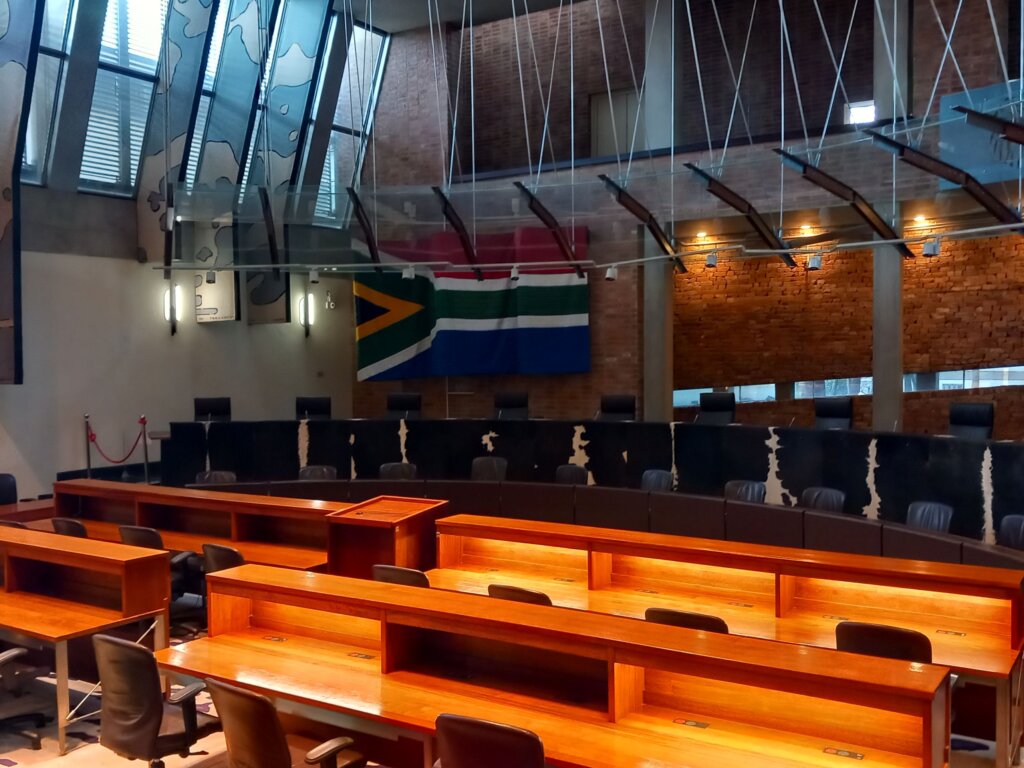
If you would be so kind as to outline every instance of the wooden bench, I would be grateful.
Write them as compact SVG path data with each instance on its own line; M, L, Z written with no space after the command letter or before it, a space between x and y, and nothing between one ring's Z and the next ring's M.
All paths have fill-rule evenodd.
M416 734L424 741L424 766L432 765L432 737L436 715L451 712L505 722L535 730L543 739L548 763L557 766L597 766L605 768L757 766L771 768L833 765L838 752L858 755L865 766L943 766L947 764L949 676L945 668L646 624L631 619L502 601L491 598L249 565L208 576L210 636L158 652L160 667L171 674L232 682L273 697L280 708L336 722L357 720L371 732L386 730Z
M427 573L432 587L484 594L491 583L504 583L547 592L556 605L641 618L648 607L665 607L717 615L725 620L734 634L834 649L836 623L848 619L900 626L926 633L932 644L934 662L996 687L999 765L1008 765L1012 742L1020 736L1021 707L1012 703L1011 691L1021 672L1021 572L1005 569L922 562L569 525L461 515L438 520L438 568Z

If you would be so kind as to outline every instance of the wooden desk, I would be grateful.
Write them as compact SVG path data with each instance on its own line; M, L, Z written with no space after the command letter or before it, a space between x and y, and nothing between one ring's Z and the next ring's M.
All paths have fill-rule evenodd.
M97 538L119 541L118 525L140 525L155 528L161 532L165 546L171 549L201 551L203 543L227 544L240 550L248 561L304 569L323 568L327 561L328 514L349 508L347 503L273 497L195 489L185 489L95 480L75 480L54 483L56 515L80 518Z
M433 765L431 741L436 715L446 712L483 717L529 728L542 736L549 764L562 766L694 768L836 766L833 749L862 753L865 766L947 766L949 677L945 668L646 624L631 619L514 603L476 596L248 565L209 575L210 637L158 652L158 663L168 673L229 681L273 697L280 708L350 725L354 717L370 732L411 731L425 741L424 766Z
M6 505L0 505L0 520L25 522L54 517L54 499L39 499L41 500L22 501Z
M1021 707L1010 696L1021 676L1021 573L1009 570L841 554L588 527L462 515L437 521L439 568L428 573L432 587L484 593L490 583L506 583L547 592L556 605L641 618L648 607L668 607L722 616L734 634L834 649L836 623L847 619L889 624L923 632L931 639L934 661L996 687L999 766L1010 765L1011 746L1020 736Z
M0 567L2 571L2 590L0 594L0 629L39 640L55 646L57 689L58 744L62 755L67 751L67 726L77 721L69 717L68 661L67 644L70 640L151 618L156 621L154 643L157 649L167 645L167 614L170 597L169 555L165 552L62 536L38 531L0 528Z
M432 567L434 560L434 522L447 511L447 501L389 496L380 496L352 506L345 510L327 515L330 526L328 552L328 573L360 578L370 578L373 564L386 564L413 568Z

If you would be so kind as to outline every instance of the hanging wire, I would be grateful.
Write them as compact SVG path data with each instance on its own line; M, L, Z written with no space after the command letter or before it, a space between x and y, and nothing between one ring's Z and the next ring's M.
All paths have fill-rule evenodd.
M1001 39L991 0L986 0L988 12L991 23L999 61L1007 88L1008 100L1013 101L1013 95L1008 70L1006 57L1003 50Z
M908 115L897 70L894 49L897 42L897 21L898 3L893 3L893 18L892 29L895 40L890 44L889 36L884 24L880 25L885 49L893 79L893 101L894 105L898 103L902 111L904 127L908 127ZM880 19L884 17L878 0L874 0L876 12ZM893 112L895 117L897 111L894 106ZM895 131L895 121L893 125Z
M644 100L646 93L648 67L646 66L641 80L637 103L637 112L634 121L627 162L625 177L627 184L631 172L631 168L635 152L636 141L640 122L640 116L644 107ZM657 28L657 23L660 0L655 0L655 5L653 11L653 17L656 21L651 26L651 31L647 41L647 51L651 50L655 32ZM651 144L645 121L645 134L647 134L647 148Z
M791 75L793 82L801 123L805 141L805 145L809 143L809 136L805 116L802 100L801 90L795 66L795 62L790 39L786 14L784 8L784 0L778 0L782 23L782 28L784 37L785 47L788 54Z
M704 91L698 51L690 5L690 0L686 0L686 9L695 67L702 109L709 156L709 160L713 161L713 147L709 122L707 106Z
M427 1L428 16L428 25L430 29L430 38L436 102L439 139L438 145L441 168L441 177L443 180L445 173L445 144L440 95L440 76L437 63L437 46L435 42L435 34L433 16L434 3Z
M456 92L454 102L454 112L452 130L451 149L449 159L449 169L447 187L449 190L453 181L458 120L460 108L460 98L462 78L462 71L465 46L464 42L466 25L467 0L463 0L462 23L459 42L459 61L456 84Z
M924 133L936 96L940 80L948 57L952 56L963 90L967 95L973 107L973 101L952 49L952 41L960 16L964 0L959 1L948 35L938 13L934 0L930 0L936 16L936 19L945 41L945 45L924 115L922 119L918 136L918 142L923 139Z
M554 77L556 70L560 41L560 32L562 24L562 19L564 0L559 0L558 17L556 27L553 57L550 72L547 96L545 100L544 113L544 122L538 159L535 187L539 186L543 155L550 128L550 108L554 85ZM553 141L551 145L552 160L553 166L556 162ZM542 99L545 97L541 92ZM532 29L530 33L532 39Z
M622 177L622 167L621 158L619 154L619 142L613 102L608 61L601 14L600 0L595 0L595 4L604 71L609 107L609 112L613 135L613 139L619 176Z
M638 103L641 97L641 86L638 85L634 62L629 41L629 36L627 32L622 12L620 0L614 0L622 32L627 60L629 64L630 72L634 90L638 98ZM650 138L645 121L645 137L648 148L650 145ZM634 127L639 121L640 108L638 104L638 109L634 123ZM655 7L655 18L657 12Z
M447 81L448 65L448 52L446 44L442 44L446 37L443 30L438 0L433 0L434 14L437 26L437 36L443 70ZM446 87L447 115L453 126L453 138L457 111L457 105L453 101L452 89ZM458 146L453 142L453 148L451 154L454 161L458 160L461 169L461 158ZM460 78L461 76L461 47L460 49ZM437 75L435 75L435 87L437 87ZM446 174L442 173L442 183ZM450 180L447 186L450 187Z
M532 153L529 129L529 124L521 57L521 53L518 28L519 27L516 12L516 0L511 0L512 14L512 22L516 52L516 56L519 80L524 129L524 135L527 153L527 163L528 167L532 167Z
M749 143L753 145L753 140L741 98L741 88L757 9L758 0L754 0L751 11L738 77L733 76L735 92L721 157L721 165L724 165L731 138L737 107L739 107L746 129ZM712 0L722 42L726 50L726 55L732 72L731 56L729 54L723 31L718 17L717 0Z
M575 235L576 229L575 206L575 87L574 24L574 11L575 3L569 2L569 38L570 60L570 206L571 240L575 249Z
M836 79L834 83L826 116L818 146L819 157L830 122L837 94L837 89L841 89L846 104L851 103L842 76L842 72L845 62L859 5L859 0L854 0L853 7L840 59L836 60L831 42L820 8L818 0L813 0L819 23L830 57L836 72Z
M472 223L472 233L474 246L476 244L477 230L477 163L475 95L475 28L473 8L473 0L469 0L470 48L470 107L471 129L471 148L472 152L471 161Z
M541 103L545 104L545 98L532 24L532 14L529 8L528 0L523 0L524 6L524 15L526 20L532 58L537 80L537 85ZM539 157L542 158L545 144L547 125L547 110L545 106L545 122L543 127ZM559 31L561 19L560 13L556 29L554 47L554 53L557 57ZM553 145L550 148L552 164L556 162ZM552 68L551 77L553 81L554 67ZM539 159L538 164L538 173L541 162Z

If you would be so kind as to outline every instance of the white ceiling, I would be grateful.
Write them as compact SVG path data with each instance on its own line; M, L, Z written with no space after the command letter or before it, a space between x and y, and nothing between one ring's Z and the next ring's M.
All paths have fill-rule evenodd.
M351 0L351 5L357 18L365 22L372 21L373 25L385 31L394 33L426 27L429 23L428 7L432 8L436 2L442 21L461 24L464 4L467 8L472 4L474 22L480 24L512 16L512 0ZM525 0L525 4L531 12L559 7L560 0ZM514 0L517 14L524 13L524 0ZM562 0L566 5L580 0ZM372 7L372 13L367 13L368 5Z

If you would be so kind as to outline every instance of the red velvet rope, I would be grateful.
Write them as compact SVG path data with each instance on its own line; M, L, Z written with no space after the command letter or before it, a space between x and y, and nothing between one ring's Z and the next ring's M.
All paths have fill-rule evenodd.
M130 458L138 446L142 438L143 430L140 430L131 449L122 459L115 459L108 456L101 448L97 440L97 435L89 426L89 440L95 447L98 452L104 459L113 464L123 464ZM145 425L145 416L139 420L139 423Z

